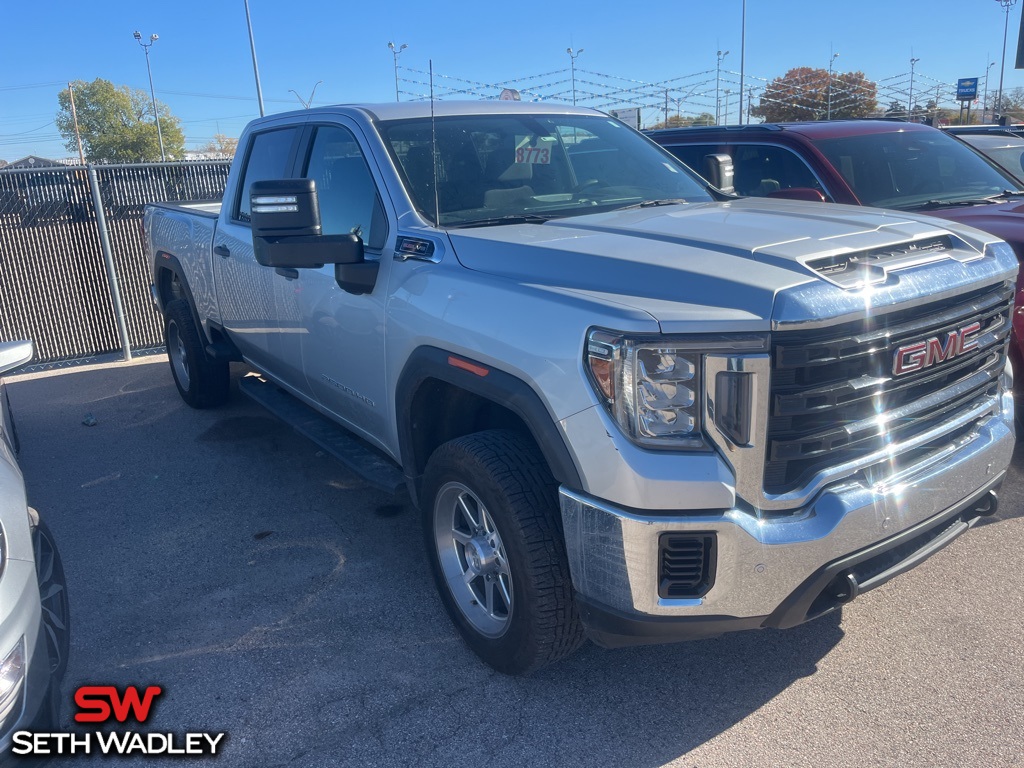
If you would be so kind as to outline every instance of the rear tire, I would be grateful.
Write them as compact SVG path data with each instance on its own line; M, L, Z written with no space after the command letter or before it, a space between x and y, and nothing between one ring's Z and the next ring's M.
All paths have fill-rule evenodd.
M165 309L165 341L172 374L180 396L190 406L197 409L212 408L223 404L228 399L230 379L229 362L212 358L205 352L205 343L197 327L189 304L184 300L170 300Z
M584 636L574 598L561 529L555 482L538 448L514 432L493 430L458 438L442 445L431 456L426 467L423 500L424 529L429 559L443 606L468 645L485 663L505 674L525 674L570 655L583 643Z

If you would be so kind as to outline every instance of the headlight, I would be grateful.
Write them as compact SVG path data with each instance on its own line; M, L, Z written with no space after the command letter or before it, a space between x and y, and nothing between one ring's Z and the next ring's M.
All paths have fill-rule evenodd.
M609 413L632 441L642 446L687 450L705 448L703 433L704 394L704 355L709 352L762 351L766 348L766 338L760 336L656 337L629 337L600 329L592 329L588 334L585 355L585 366L593 386ZM727 425L730 431L749 434L750 412L749 388L745 375L736 381L722 379L715 384L719 406L715 419L719 427Z
M21 638L12 650L0 662L0 731L2 731L7 719L12 713L19 700L19 696L25 676L26 668L26 660L24 638Z

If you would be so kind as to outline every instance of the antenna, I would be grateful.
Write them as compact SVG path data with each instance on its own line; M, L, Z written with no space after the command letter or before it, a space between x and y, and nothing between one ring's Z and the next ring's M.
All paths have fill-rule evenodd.
M433 162L433 170L435 213L435 225L440 229L439 199L438 182L438 163L439 159L438 155L436 137L436 131L434 115L434 92L432 58L429 63L430 100L431 112L431 147Z

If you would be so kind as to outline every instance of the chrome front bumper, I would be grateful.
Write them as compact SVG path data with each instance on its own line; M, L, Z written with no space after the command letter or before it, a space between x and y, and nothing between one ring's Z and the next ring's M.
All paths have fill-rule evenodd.
M855 477L821 491L806 507L788 514L766 513L735 508L705 513L650 514L622 509L564 488L560 490L561 510L573 584L582 604L631 620L675 621L698 629L703 617L716 627L726 618L740 628L772 625L767 621L815 575L829 564L956 510L999 483L1010 462L1014 445L1012 405L1005 394L1003 411L988 418L954 450L872 485ZM717 567L712 588L704 597L690 599L659 598L659 537L664 532L713 532L717 539ZM718 632L686 632L694 637Z

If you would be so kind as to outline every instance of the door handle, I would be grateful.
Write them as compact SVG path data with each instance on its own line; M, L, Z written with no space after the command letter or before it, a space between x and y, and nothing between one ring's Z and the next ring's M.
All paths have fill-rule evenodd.
M285 279L292 280L298 279L299 273L297 269L291 268L285 268L279 267L275 268L275 272L285 278Z
M227 246L222 244L219 244L213 247L213 253L220 256L224 258L230 257L230 250Z

